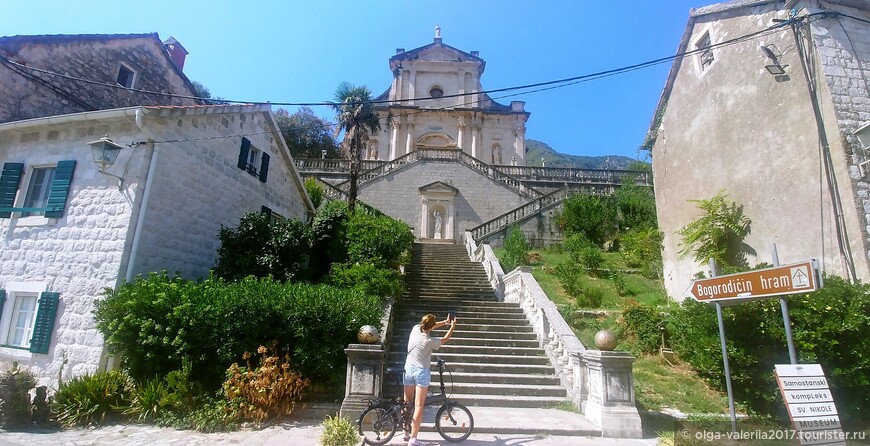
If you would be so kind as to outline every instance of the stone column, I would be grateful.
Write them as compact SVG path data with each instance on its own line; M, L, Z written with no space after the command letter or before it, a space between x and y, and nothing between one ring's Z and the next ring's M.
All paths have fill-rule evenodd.
M401 123L401 118L397 116L393 120L391 124L392 128L389 159L390 160L397 158L397 152L398 138L398 134Z
M525 131L525 127L522 122L519 122L514 129L515 140L514 144L517 155L521 165L525 165L525 136L524 138Z
M463 148L463 142L464 132L466 125L465 117L461 116L458 119L458 125L457 142L457 146L461 151Z
M384 369L385 350L381 344L350 344L345 350L348 359L347 366L346 389L345 396L340 409L340 415L354 420L366 406L369 400L381 398Z
M583 359L586 365L588 384L588 397L585 407L584 413L587 419L601 429L603 437L642 438L641 420L635 404L635 400L632 365L635 359L630 353L625 352L589 350L583 353Z
M480 159L480 146L482 143L480 136L480 125L476 122L472 124L472 146L471 150L472 152L471 154L473 158Z
M411 153L413 149L413 138L414 124L412 118L409 117L407 120L406 127L407 135L406 139L405 154Z
M422 197L421 202L422 203L421 210L421 227L419 233L419 238L429 238L428 230L429 224L429 202L428 198Z
M411 99L407 104L410 105L414 105L415 101L413 100L416 96L415 95L416 87L415 89L416 71L412 69L409 74L409 83L408 98Z

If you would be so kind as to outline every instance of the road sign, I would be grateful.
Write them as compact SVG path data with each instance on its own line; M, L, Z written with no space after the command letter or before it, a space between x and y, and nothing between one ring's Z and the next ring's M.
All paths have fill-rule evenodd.
M788 294L801 293L816 291L819 287L818 265L813 259L803 262L741 273L696 280L690 286L683 294L700 302L714 302L750 300Z
M798 438L801 445L829 444L845 446L844 436L835 404L822 368L820 364L795 364L781 365L777 364L775 368L775 374L793 426L800 434Z

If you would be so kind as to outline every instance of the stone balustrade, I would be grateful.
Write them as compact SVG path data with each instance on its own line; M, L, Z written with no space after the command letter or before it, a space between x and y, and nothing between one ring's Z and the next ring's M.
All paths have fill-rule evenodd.
M472 260L481 262L500 300L518 303L532 326L539 342L545 350L571 400L590 422L601 428L603 436L633 438L640 438L642 434L641 420L635 404L632 364L635 358L626 352L587 350L532 275L530 266L522 266L505 274L488 244L477 244L469 230L464 233L466 250Z

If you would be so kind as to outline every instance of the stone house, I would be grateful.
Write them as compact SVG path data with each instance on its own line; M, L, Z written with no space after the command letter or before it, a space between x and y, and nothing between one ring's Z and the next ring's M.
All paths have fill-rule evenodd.
M482 91L481 78L485 69L485 62L476 51L466 52L444 44L440 35L440 29L436 27L436 33L433 43L407 51L401 48L388 60L393 79L390 88L374 100L391 102L376 107L382 123L387 123L387 117L392 116L389 128L385 125L381 132L369 141L367 159L392 160L407 154L419 147L459 149L477 159L489 164L525 166L525 131L529 113L524 110L524 101L514 101L509 105L499 104Z
M37 118L0 124L0 363L19 362L38 376L40 384L54 386L60 374L65 378L105 369L109 360L92 315L94 301L101 298L104 288L113 288L142 274L162 270L191 279L206 276L216 260L220 225L236 226L243 213L265 211L279 216L307 220L314 209L268 105L139 106ZM116 159L93 152L92 148L106 134L115 144Z
M748 258L750 264L772 261L771 248L775 243L782 264L815 258L826 273L864 280L870 279L870 181L870 135L861 142L870 120L870 0L794 0L784 1L738 0L692 10L678 50L679 57L673 63L650 130L656 200L660 227L664 234L663 256L666 288L670 296L681 300L695 273L709 269L680 254L681 241L677 231L697 218L699 212L693 200L708 199L723 190L752 220L751 233L744 241L755 251Z
M200 101L191 98L196 95L194 87L182 71L187 51L172 36L162 43L156 33L144 34L84 35L48 35L0 37L0 123L49 116L144 105L194 105Z

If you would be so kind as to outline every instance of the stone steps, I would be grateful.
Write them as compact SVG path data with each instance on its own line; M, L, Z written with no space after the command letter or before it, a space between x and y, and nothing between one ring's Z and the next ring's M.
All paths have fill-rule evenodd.
M451 309L456 311L458 323L450 341L433 353L433 361L440 358L446 361L449 373L445 373L445 382L448 393L467 405L514 408L534 408L551 407L567 400L567 394L522 310L517 304L498 302L480 263L470 262L463 246L440 244L415 244L412 260L406 268L407 292L395 303L393 330L388 342L389 350L386 360L389 367L401 367L405 360L408 333L424 314L433 313L441 321ZM395 395L402 390L395 378L385 377L385 396ZM437 389L438 382L437 367L434 361L431 366L433 372L432 389ZM433 332L433 336L442 337L448 329L443 328Z

